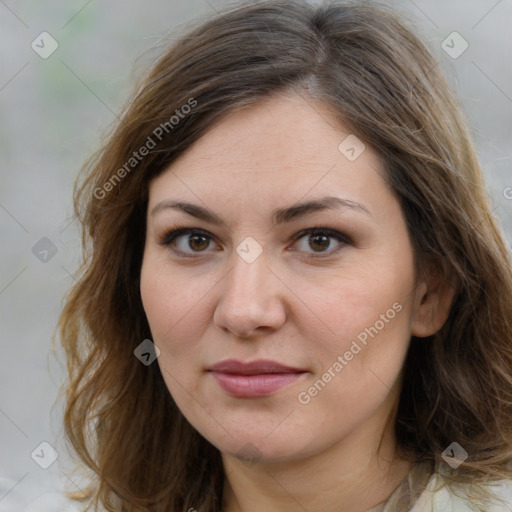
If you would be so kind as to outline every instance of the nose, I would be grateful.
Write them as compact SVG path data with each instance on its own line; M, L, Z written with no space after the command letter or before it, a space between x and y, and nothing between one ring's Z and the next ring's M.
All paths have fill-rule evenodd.
M236 252L233 256L234 263L231 270L220 283L219 291L220 295L214 314L213 321L218 327L239 337L245 338L278 329L286 322L286 289L270 268L263 252L253 263L247 263Z

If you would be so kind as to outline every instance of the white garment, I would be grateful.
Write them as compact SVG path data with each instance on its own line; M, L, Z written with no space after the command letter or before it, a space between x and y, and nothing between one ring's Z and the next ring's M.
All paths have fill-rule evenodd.
M414 464L407 476L386 500L368 510L367 512L512 512L512 480L506 480L485 484L478 484L478 488L488 491L490 495L488 504L478 506L472 494L476 496L477 484L466 484L448 485L448 469L442 462L435 472L430 462Z
M436 472L431 478L425 490L420 496L410 511L413 512L512 512L512 481L502 481L498 484L488 484L484 486L495 496L495 503L482 508L477 505L472 503L466 492L461 487L462 491L455 493L446 486L439 488L443 481L443 476Z
M488 484L484 487L490 490L495 497L494 504L482 508L472 503L463 490L455 493L447 486L440 487L444 480L442 474L434 473L430 478L426 487L412 507L409 512L512 512L512 480L493 484ZM25 508L10 509L2 509L0 505L0 510L31 512L77 512L82 509L78 504L67 499L61 492L47 492L42 494ZM372 509L381 512L394 512L392 503L388 503Z
M83 511L84 506L65 497L63 493L51 492L46 492L30 503L29 503L27 507L23 509L23 512L79 512Z

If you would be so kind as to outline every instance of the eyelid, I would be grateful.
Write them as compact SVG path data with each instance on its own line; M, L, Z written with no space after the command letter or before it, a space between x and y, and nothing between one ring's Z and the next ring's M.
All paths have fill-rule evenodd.
M186 234L198 234L203 235L209 238L213 239L215 238L213 234L207 231L200 228L191 228L179 225L180 226L175 226L165 231L161 237L158 243L161 245L168 245L178 236Z
M349 236L334 229L318 226L320 227L313 227L305 229L296 234L293 238L294 241L301 238L306 235L311 234L325 234L337 239L342 242L349 244L352 244L352 241Z

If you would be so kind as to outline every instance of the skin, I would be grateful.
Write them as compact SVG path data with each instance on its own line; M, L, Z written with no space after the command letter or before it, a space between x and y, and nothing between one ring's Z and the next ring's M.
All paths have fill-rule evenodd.
M392 426L401 384L402 369L411 334L421 337L435 333L447 318L452 292L434 278L416 280L412 247L400 205L383 178L382 167L376 153L368 146L356 160L350 162L337 148L351 130L340 125L326 106L297 94L277 94L224 118L150 184L146 239L141 278L141 295L154 340L161 352L157 360L170 393L189 422L222 453L226 477L223 508L225 512L288 511L365 511L386 499L407 474L411 464L398 456ZM264 398L238 398L225 393L206 369L216 362L231 358L247 361L269 359L307 371L297 381ZM402 309L305 405L298 400L298 394L310 388L350 348L352 341L398 302ZM325 196L342 197L361 204L366 210L344 207L317 211L273 227L272 211ZM219 226L170 207L151 214L156 205L167 200L186 201L213 210L225 223ZM182 235L169 246L158 243L176 224L208 231L212 239ZM349 237L353 243L340 243L334 238L320 239L307 235L295 240L293 236L310 227L331 228ZM246 237L253 237L263 252L250 264L235 251Z

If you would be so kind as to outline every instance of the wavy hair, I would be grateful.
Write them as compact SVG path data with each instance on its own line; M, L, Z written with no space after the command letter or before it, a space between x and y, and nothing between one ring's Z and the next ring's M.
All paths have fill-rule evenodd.
M395 427L398 444L413 462L426 461L439 465L444 449L456 440L470 455L449 477L450 482L474 483L512 478L512 275L509 253L501 229L492 213L480 168L460 105L427 48L393 11L374 2L329 2L317 7L302 1L273 1L237 4L188 28L159 58L140 83L102 148L85 164L74 188L75 213L82 228L83 259L78 280L68 294L58 325L67 358L69 381L66 386L65 428L68 441L93 476L87 503L114 511L221 511L224 476L220 452L188 423L169 394L157 364L146 367L134 356L134 349L151 334L142 305L139 287L144 242L149 183L229 111L242 109L278 91L290 91L327 104L342 123L378 153L387 180L400 203L406 221L419 272L433 262L457 289L447 322L429 338L410 339Z

